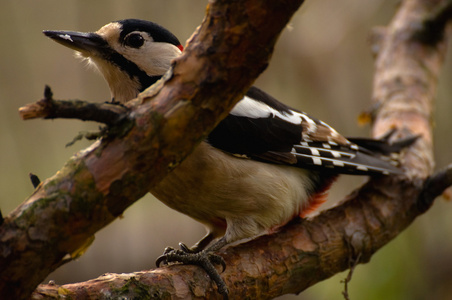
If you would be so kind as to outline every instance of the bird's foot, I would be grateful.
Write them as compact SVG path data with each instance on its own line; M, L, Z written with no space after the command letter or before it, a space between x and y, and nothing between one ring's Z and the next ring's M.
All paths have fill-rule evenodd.
M222 272L226 269L226 263L222 257L208 250L197 251L191 249L184 244L180 243L181 250L170 247L165 248L164 252L161 256L157 258L156 262L157 268L162 264L166 265L170 263L177 263L197 265L204 269L211 279L216 283L219 293L222 294L224 299L228 299L228 288L214 265L222 265Z

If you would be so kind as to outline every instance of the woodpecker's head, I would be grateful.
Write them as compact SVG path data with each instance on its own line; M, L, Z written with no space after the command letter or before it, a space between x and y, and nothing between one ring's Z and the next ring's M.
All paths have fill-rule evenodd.
M123 103L136 97L138 93L153 84L170 68L171 62L175 57L179 56L183 48L179 41L171 32L159 25L148 21L133 19L126 19L107 24L95 32L86 33L69 31L44 31L44 34L59 43L75 50L83 57L87 59L97 67L108 82L112 96L114 100Z

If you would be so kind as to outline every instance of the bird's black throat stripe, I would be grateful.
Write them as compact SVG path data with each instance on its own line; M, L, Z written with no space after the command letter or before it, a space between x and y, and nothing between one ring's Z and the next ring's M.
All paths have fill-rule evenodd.
M112 49L108 47L109 48L104 48L101 54L103 59L119 67L123 71L127 73L131 79L136 80L140 83L140 87L139 91L141 92L153 84L157 81L162 77L161 75L153 76L149 76L146 72L141 69L134 63L127 59L123 56Z

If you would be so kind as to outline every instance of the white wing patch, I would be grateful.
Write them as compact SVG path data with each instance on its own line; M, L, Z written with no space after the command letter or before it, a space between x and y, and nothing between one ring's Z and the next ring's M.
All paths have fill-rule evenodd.
M355 155L351 153L346 152L337 150L334 150L317 147L311 146L307 143L305 142L301 142L300 145L294 145L295 150L292 150L292 153L296 155L298 154L295 149L297 148L300 149L305 149L309 150L312 154L313 155L320 156L320 151L330 152L333 157L338 158L345 157L351 159L355 157Z
M301 124L303 115L293 112L289 113L281 112L269 106L262 102L254 100L246 95L245 97L236 104L229 114L236 116L245 117L257 119L258 118L267 118L271 116L275 116L283 120L297 125Z
M319 156L320 156L320 153L317 148L310 148L309 150L311 151L312 155Z
M355 163L350 161L340 161L335 159L324 157L320 157L312 155L305 154L301 153L293 152L291 153L293 154L300 157L308 158L312 160L312 164L319 166L325 165L326 162L330 162L334 167L341 167L339 168L348 167L353 167L357 170L366 172L373 171L379 172L383 174L388 175L390 172L386 169L382 167L366 165L363 165L359 163Z
M281 108L280 110L276 104L274 108L269 104L256 100L246 95L242 100L237 103L231 111L230 115L247 118L256 119L267 119L277 118L291 124L299 126L303 128L301 139L297 144L293 145L290 152L296 160L295 166L303 168L312 168L316 170L326 170L339 173L364 175L368 174L377 173L387 174L392 173L397 173L399 171L377 157L373 158L371 154L362 152L359 146L349 141L326 123L312 118L301 112L294 111L288 108ZM292 159L289 164L294 164Z
M344 167L345 166L344 162L340 161L333 161L333 165L339 167Z
M313 162L316 166L317 165L321 166L322 164L322 160L320 158L316 157L312 157Z
M309 165L320 166L327 168L335 168L342 169L347 168L351 169L353 168L358 171L366 173L373 172L378 172L387 175L394 172L389 170L385 166L381 166L351 161L357 157L357 155L353 153L348 152L337 149L332 149L333 144L322 143L318 144L319 146L305 142L301 142L301 143L293 146L291 153L304 161L302 162ZM357 145L352 144L349 148L358 148Z

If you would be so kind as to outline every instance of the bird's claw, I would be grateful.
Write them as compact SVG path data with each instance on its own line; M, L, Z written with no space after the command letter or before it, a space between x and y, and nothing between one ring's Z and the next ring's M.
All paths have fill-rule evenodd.
M179 247L182 248L180 249L187 253L198 253L199 251L194 250L183 243L179 243Z
M171 247L165 248L164 252L161 256L157 258L156 263L158 268L162 263L166 265L172 262L178 262L184 264L198 265L205 270L212 280L216 283L219 293L223 295L224 299L228 299L228 289L225 283L219 274L214 265L222 265L222 272L224 272L226 265L224 259L220 256L210 251L206 250L195 252L185 245L181 243L180 245L181 249L175 249Z

